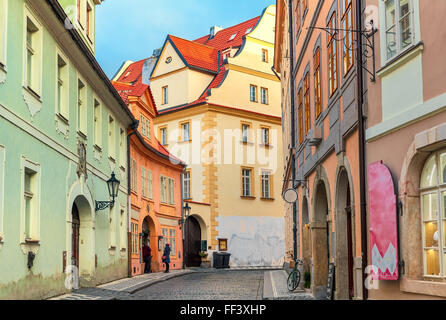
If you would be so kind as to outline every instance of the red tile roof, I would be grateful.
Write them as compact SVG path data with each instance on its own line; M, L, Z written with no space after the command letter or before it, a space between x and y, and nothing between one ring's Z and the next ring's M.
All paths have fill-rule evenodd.
M149 88L149 86L140 82L133 84L125 83L114 81L112 83L115 88L125 103L128 105L129 103L128 97L130 96L141 97L145 91Z
M247 33L247 31L251 32L257 24L260 18L260 16L231 27L221 30L212 38L208 35L195 40L193 41L195 42L209 46L210 46L220 51L232 47L236 47L241 46L243 42L243 38ZM231 39L234 34L236 38Z
M218 52L215 48L173 36L170 35L168 36L175 46L180 52L183 57L190 66L196 67L202 69L208 70L214 72L218 72Z
M130 83L134 83L139 81L141 82L142 73L142 69L147 59L144 59L130 64L127 68L121 75L118 79L117 82Z

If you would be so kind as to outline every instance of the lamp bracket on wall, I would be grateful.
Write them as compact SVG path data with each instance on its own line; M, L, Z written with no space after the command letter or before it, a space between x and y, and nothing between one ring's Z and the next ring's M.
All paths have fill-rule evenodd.
M364 38L363 45L362 55L360 59L361 68L371 75L370 81L375 82L376 80L375 53L375 38L374 36L378 29L374 27L373 20L370 20L370 29L361 30L336 28L320 27L309 27L306 29L317 29L322 30L328 33L335 41L343 43L344 47L348 50L352 52L357 49L358 38L352 40L350 45L345 42L346 38L347 40L348 31L356 34ZM372 59L372 63L371 70L369 69L367 64L369 59ZM338 36L343 33L343 38Z
M102 210L103 210L109 207L113 207L114 203L114 201L95 201L95 210L96 212Z

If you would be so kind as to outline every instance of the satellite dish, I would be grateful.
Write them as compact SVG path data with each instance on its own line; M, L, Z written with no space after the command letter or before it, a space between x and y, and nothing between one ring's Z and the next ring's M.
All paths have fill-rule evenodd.
M285 202L286 201L288 203L294 203L296 202L298 198L298 194L296 190L292 188L288 188L282 195Z

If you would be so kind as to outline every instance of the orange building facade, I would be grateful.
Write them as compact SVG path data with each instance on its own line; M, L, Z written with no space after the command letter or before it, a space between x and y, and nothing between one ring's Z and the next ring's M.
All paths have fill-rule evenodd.
M143 274L145 265L143 260L142 249L143 244L148 240L151 251L151 272L163 271L165 267L161 260L165 244L169 243L171 247L171 257L170 269L181 269L183 264L182 227L181 229L182 213L181 177L185 164L173 156L159 143L154 132L153 121L157 114L157 110L149 86L144 84L139 79L132 79L132 72L140 74L141 70L137 72L135 68L143 67L144 60L139 64L133 64L118 81L113 82L115 87L134 115L139 121L138 130L128 132L130 143L130 215L129 236L130 240L129 267L131 276Z

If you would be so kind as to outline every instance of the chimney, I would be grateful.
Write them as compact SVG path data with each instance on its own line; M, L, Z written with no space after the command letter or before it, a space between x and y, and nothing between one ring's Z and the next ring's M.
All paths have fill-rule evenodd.
M223 28L218 26L212 26L210 29L210 36L211 40L220 30L223 30Z

